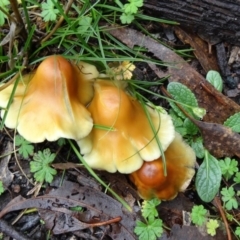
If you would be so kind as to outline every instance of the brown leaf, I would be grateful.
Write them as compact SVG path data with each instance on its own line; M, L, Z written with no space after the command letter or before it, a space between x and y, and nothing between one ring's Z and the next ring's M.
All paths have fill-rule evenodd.
M239 134L234 132L229 128L219 124L203 122L195 120L193 122L198 126L202 134L204 144L205 148L209 150L209 152L217 158L221 158L226 156L230 157L235 155L239 157L240 157L240 136Z
M230 157L235 155L239 157L240 157L240 136L239 134L234 132L229 128L219 124L214 123L210 123L196 120L191 116L188 113L180 104L176 103L178 107L185 115L187 117L199 128L203 138L203 142L206 149L213 155L218 158L225 157L223 156L228 156ZM164 94L170 98L172 98L172 97L166 89L162 86L161 85L161 89Z
M171 231L171 235L169 239L168 237L168 240L193 240L191 239L198 240L221 240L226 239L226 237L222 231L218 229L215 231L217 232L216 236L213 237L207 234L205 234L205 236L200 232L196 226L184 226L180 227L180 226L176 224L172 227Z
M222 123L228 118L235 113L240 111L240 106L219 92L209 83L183 59L171 50L157 42L148 36L146 36L141 33L131 29L127 28L122 28L114 29L111 27L108 32L131 48L135 46L141 46L147 48L149 52L153 54L157 58L165 62L168 66L168 70L164 75L170 75L169 80L179 82L187 86L195 95L198 100L200 107L205 108L207 112L206 116L204 118L205 121L211 122Z
M86 187L81 187L75 183L65 181L61 188L52 190L48 195L41 196L29 199L26 199L20 196L12 200L0 213L0 218L9 212L29 208L35 208L48 210L52 212L49 217L43 220L48 221L48 226L51 227L51 222L54 222L55 229L51 229L57 234L61 233L61 227L63 232L80 230L85 228L104 225L109 223L113 220L121 220L118 224L116 223L112 224L112 228L115 230L108 233L115 239L127 239L131 240L136 239L133 231L137 215L126 211L119 202L105 194L97 190ZM76 218L72 209L70 208L80 206L85 210L83 212L79 212ZM56 223L59 219L59 215L65 220L63 221ZM48 214L41 213L44 216L48 216ZM71 221L72 225L68 225Z
M51 231L55 234L61 234L69 232L77 231L89 228L100 226L102 226L119 222L122 219L119 217L115 218L108 221L103 222L91 223L88 224L78 220L76 216L78 215L76 214L70 214L58 212L57 211L45 210L39 209L39 213L41 217L44 221L46 225L47 228L52 230Z
M185 32L182 28L178 27L174 27L175 32L179 39L183 42L192 45L190 46L194 49L193 52L194 54L199 61L205 72L206 73L210 70L215 70L219 72L220 71L218 65L215 51L213 49L211 53L209 51L208 43L203 40L195 33L189 32L191 31Z
M10 170L9 172L8 165L9 161L11 157L11 153L13 150L13 146L11 142L8 142L6 147L4 151L1 155L3 156L0 161L0 179L3 183L3 186L6 188L10 185L12 181L14 176Z
M66 162L68 163L57 163L51 164L52 167L56 169L65 170L70 169L82 167L80 166L82 165L70 162Z

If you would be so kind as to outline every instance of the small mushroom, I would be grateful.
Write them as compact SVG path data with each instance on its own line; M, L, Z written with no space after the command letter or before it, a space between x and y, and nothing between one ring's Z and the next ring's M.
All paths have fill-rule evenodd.
M196 158L195 154L192 148L184 142L180 134L176 133L175 138L165 152L166 163L167 171L167 176L164 177L163 162L161 157L156 160L149 162L145 162L140 169L130 175L130 179L136 186L138 190L140 196L144 199L150 199L154 197L164 200L170 200L174 198L180 192L185 190L188 186L195 172L194 168L195 164Z
M152 129L145 111L143 107L137 100L130 96L120 88L115 86L113 81L98 81L94 84L95 92L94 97L88 109L91 112L94 124L109 127L108 130L94 127L89 136L78 141L80 147L81 153L85 155L84 157L87 162L92 168L114 172L118 171L122 173L130 173L140 168L143 163L143 159L146 161L151 161L161 156L161 152L157 142L156 137L160 140L163 151L167 148L174 138L174 128L170 116L164 113L160 113L147 106L146 107L156 131L156 135Z
M9 108L5 122L5 125L10 128L17 128L18 132L26 139L31 142L41 142L45 140L54 141L62 137L78 140L89 134L93 126L92 119L90 114L84 105L88 103L93 96L93 83L89 80L99 75L96 68L84 63L80 63L77 65L73 65L64 58L56 55L46 58L39 66L36 71L30 74L23 76L18 85L12 103ZM2 118L14 85L10 85L5 89L0 92L0 106L4 109L1 114Z

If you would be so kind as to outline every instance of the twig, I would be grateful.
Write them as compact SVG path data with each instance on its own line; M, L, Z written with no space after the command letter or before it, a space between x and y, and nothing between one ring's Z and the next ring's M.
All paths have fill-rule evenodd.
M64 20L64 16L61 16L60 18L54 27L50 32L45 38L41 40L41 44L48 40L56 31L57 30ZM69 1L65 9L64 14L66 15L70 9L71 6L74 0L69 0Z
M0 231L12 238L14 239L23 240L30 240L30 238L26 237L28 236L24 236L21 232L16 231L12 226L8 224L2 219L0 219Z
M228 238L228 240L232 240L232 238L229 227L225 214L222 207L221 202L219 198L219 197L216 196L213 201L213 202L217 207L223 220L226 230Z
M89 224L91 225L91 227L101 226L108 225L114 223L120 222L122 219L120 216L118 217L116 217L112 219L106 221Z
M10 0L10 2L11 6L16 18L18 24L19 23L22 27L22 29L21 30L23 39L26 40L27 38L27 31L26 31L24 23L18 8L18 4L17 0Z

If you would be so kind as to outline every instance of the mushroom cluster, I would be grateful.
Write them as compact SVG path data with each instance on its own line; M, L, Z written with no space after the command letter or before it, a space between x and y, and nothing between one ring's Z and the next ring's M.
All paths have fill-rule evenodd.
M68 138L78 140L89 134L93 126L91 115L85 106L90 101L93 96L93 79L100 75L94 66L81 62L77 65L73 65L64 58L60 56L50 56L44 60L34 72L23 76L18 83L12 103L8 109L6 109L14 84L10 85L0 92L0 107L4 109L1 113L2 118L6 110L8 111L7 116L5 121L5 125L10 128L16 128L21 135L29 141L34 143L41 142L45 140L54 141L60 138Z
M147 115L142 105L135 99L129 95L122 89L115 85L113 81L98 81L94 84L95 94L88 108L92 116L94 124L111 127L109 131L97 128L93 128L92 132L87 136L78 141L81 151L86 161L91 167L112 172L118 171L127 174L137 170L141 167L144 161L151 161L160 157L161 153L156 138L159 138L163 151L165 151L174 138L174 128L170 116L164 113L160 113L148 107L146 107L156 131L154 132L149 122Z
M129 94L125 88L127 84L119 84L119 80L131 78L134 67L127 62L115 68L110 68L112 72L103 76L109 76L116 72L115 81L98 79L102 76L97 70L95 66L82 62L74 64L60 56L50 56L44 60L34 72L23 76L18 83L11 106L7 109L9 99L14 85L9 86L0 92L0 105L2 109L1 116L8 110L5 125L10 128L15 128L27 140L33 142L41 142L45 140L54 141L61 137L76 140L87 163L94 169L105 170L112 173L118 171L125 174L130 174L130 179L136 186L141 196L145 199L156 197L167 200L175 197L179 191L185 190L194 174L195 155L192 149L184 142L179 134L175 132L171 117L164 111L159 111L148 106L144 106L136 99ZM162 156L163 151L166 161L167 175L164 176Z

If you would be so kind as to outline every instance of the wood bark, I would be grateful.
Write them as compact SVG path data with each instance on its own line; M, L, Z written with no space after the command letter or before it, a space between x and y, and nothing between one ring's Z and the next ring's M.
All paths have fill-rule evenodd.
M179 22L181 26L190 29L195 32L201 37L213 44L223 41L229 42L229 43L240 46L240 0L145 0L144 5L144 9L146 13L156 17Z

